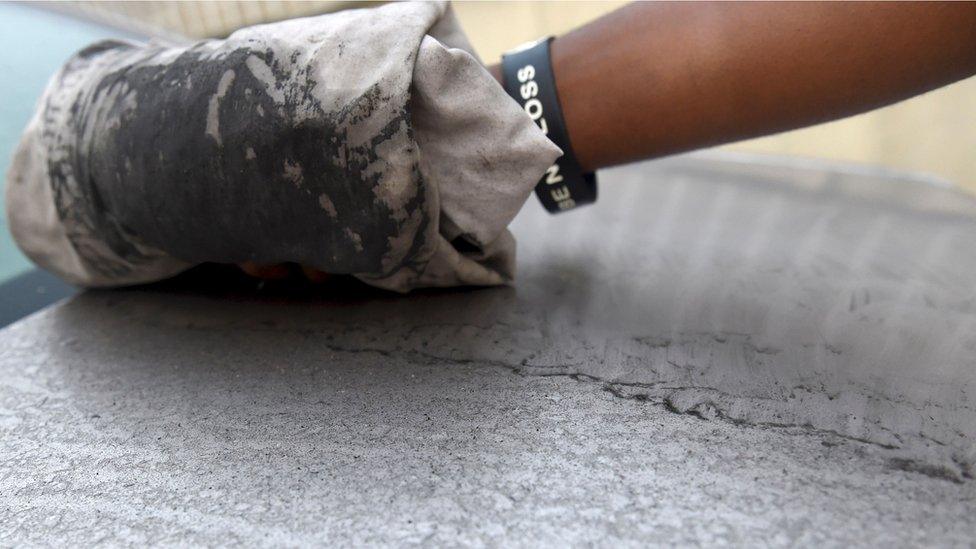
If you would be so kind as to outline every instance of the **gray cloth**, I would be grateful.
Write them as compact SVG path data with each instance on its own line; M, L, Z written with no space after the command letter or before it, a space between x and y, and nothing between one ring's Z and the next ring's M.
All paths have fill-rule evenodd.
M515 245L507 226L546 169L561 153L481 66L446 3L400 3L242 29L228 38L179 47L109 41L96 44L76 54L50 82L21 141L8 177L7 199L10 228L21 249L38 264L81 286L117 286L160 280L202 262L300 263L331 273L351 273L369 284L397 291L433 286L501 284L513 277Z

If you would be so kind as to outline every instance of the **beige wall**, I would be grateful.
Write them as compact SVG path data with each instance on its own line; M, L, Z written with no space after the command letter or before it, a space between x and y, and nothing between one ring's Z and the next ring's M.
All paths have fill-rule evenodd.
M976 77L878 111L823 125L726 146L726 149L817 157L883 165L916 171L933 173L976 191ZM454 3L458 16L476 48L486 62L495 62L507 48L543 35L561 33L619 7L623 2L461 2Z
M624 5L627 2L563 1L546 2L540 1L493 1L487 2L462 0L452 2L457 16L476 49L486 63L496 63L503 53L514 46L546 35L563 33Z

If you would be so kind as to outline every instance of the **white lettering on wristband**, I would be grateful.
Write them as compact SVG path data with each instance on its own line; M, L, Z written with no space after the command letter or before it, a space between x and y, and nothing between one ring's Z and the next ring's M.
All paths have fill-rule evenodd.
M551 189L550 193L552 197L557 203L562 202L566 200L572 198L569 189L564 185L556 189Z
M559 187L550 189L550 197L557 203L561 210L564 210L575 206L575 201L571 198L571 194L569 190L564 184ZM546 181L547 185L554 185L563 181L563 177L559 173L559 166L557 162L548 168L546 174Z
M548 125L543 115L543 105L536 97L539 91L539 84L534 80L535 74L534 65L528 64L517 70L516 75L520 83L519 93L524 102L523 108L526 112L538 125L544 134L548 135ZM569 209L575 207L575 202L572 198L569 190L564 184L559 187L551 189L549 194L562 210ZM563 176L559 173L560 167L557 162L546 170L546 185L555 185L563 181Z
M546 170L546 184L551 185L562 182L563 178L559 172L560 168L557 162Z
M542 104L536 97L538 94L539 88L538 83L534 80L535 74L535 69L533 65L529 64L519 68L516 74L519 81L522 84L519 91L521 96L524 101L523 108L526 112L539 126L546 135L548 135L548 126L543 114L543 108Z

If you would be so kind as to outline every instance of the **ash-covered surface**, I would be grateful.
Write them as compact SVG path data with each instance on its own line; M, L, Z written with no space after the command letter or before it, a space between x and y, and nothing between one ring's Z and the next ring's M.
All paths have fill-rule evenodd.
M609 171L602 203L555 219L531 204L512 227L521 240L519 280L513 288L395 295L341 283L311 291L268 285L179 286L86 294L0 331L0 427L4 449L0 469L0 541L11 544L96 541L218 544L369 543L721 543L788 545L964 545L976 539L974 460L976 367L972 273L976 271L976 200L905 178L796 165L758 166L734 161L684 158Z

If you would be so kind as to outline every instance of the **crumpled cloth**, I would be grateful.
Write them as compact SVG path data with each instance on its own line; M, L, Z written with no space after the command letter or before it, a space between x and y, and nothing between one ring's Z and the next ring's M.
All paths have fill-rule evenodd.
M270 264L292 261L331 273L353 274L370 285L401 292L420 287L503 284L514 276L515 240L506 228L547 168L561 153L482 66L446 3L397 3L377 7L245 28L227 38L180 47L112 41L96 43L73 56L50 81L16 151L7 186L8 219L15 241L34 262L78 286L99 287L139 284L164 279L202 262Z

